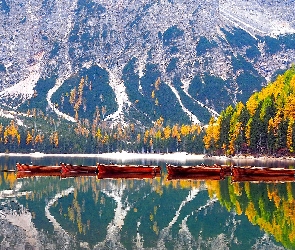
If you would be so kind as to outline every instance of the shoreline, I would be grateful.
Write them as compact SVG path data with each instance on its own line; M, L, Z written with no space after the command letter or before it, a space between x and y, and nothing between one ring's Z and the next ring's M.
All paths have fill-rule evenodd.
M0 157L29 157L33 158L54 157L73 157L90 158L113 159L135 159L133 160L140 159L145 159L174 160L205 160L228 161L265 161L295 161L294 157L285 156L281 157L259 156L259 157L239 155L234 156L230 157L226 156L208 156L205 154L191 154L184 152L162 153L131 153L123 151L121 152L104 153L92 154L65 154L67 153L57 154L36 152L32 153L0 153Z
M166 153L161 154L159 153L132 153L126 152L122 151L124 152L101 153L95 154L62 154L42 153L38 152L32 153L0 153L0 157L30 157L34 158L57 157L78 157L91 158L114 159L177 159L175 160L184 159L200 160L206 158L204 154L189 154L184 152Z

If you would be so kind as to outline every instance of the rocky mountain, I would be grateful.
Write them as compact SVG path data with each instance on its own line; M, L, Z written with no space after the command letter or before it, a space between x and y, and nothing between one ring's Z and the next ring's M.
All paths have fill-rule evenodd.
M1 0L0 5L0 93L1 115L14 118L32 108L38 108L53 116L57 115L72 122L83 118L92 120L94 116L99 116L101 120L126 123L131 122L143 125L150 124L161 116L167 121L173 123L184 123L193 122L203 124L207 123L212 115L216 116L228 105L247 100L252 93L258 90L283 70L287 69L295 60L295 28L294 15L295 2L291 0L282 1L272 0L221 0L217 1L209 0L117 0L113 1L99 0L29 0Z

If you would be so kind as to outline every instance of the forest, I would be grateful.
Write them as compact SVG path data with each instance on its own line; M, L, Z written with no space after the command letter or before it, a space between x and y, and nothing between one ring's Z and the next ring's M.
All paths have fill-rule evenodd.
M174 124L166 120L161 116L149 127L131 123L125 127L121 124L112 125L103 119L104 110L97 107L91 119L79 117L79 108L82 98L82 91L78 91L75 96L71 91L69 102L75 114L77 122L73 123L66 122L57 117L53 117L44 113L41 109L34 108L28 109L21 119L0 118L0 152L20 152L25 153L37 151L49 153L92 153L119 152L123 151L142 153L166 153L179 151L198 154L206 153L210 155L225 155L230 156L238 154L264 155L281 156L294 155L295 141L295 70L293 65L292 67L267 86L263 87L261 91L253 93L246 103L238 102L234 107L230 105L216 118L212 117L208 125L202 126L195 124ZM84 82L82 78L79 85Z
M245 104L239 102L235 107L229 106L223 111L217 119L211 118L204 137L204 141L205 147L208 153L218 155L232 155L241 154L262 155L281 156L294 155L295 141L295 126L294 122L295 116L295 68L293 66L283 74L278 76L276 80L264 87L258 92L253 93Z
M170 152L183 151L191 153L202 153L204 148L202 139L203 139L204 132L201 126L194 124L187 125L183 124L181 125L177 124L164 126L164 120L161 116L151 128L139 128L132 124L125 126L118 124L112 127L108 122L100 121L95 119L91 122L87 119L80 120L76 123L65 123L47 116L40 110L33 109L27 111L26 126L20 125L14 120L9 120L2 117L0 121L0 152L15 152L27 153L34 152L59 153L92 153L119 152L123 151L143 153L166 153Z

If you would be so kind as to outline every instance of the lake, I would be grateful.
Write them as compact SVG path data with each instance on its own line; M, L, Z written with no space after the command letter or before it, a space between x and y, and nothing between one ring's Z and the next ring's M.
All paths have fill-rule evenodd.
M0 239L1 249L295 249L295 182L272 183L232 182L231 177L221 180L168 180L165 165L168 159L129 159L119 160L91 157L51 157L33 158L29 156L2 156L0 160L0 170L14 170L16 162L46 165L57 165L61 162L76 164L93 165L110 162L130 164L158 165L162 167L161 177L150 179L99 179L95 176L85 177L63 178L59 176L19 178L15 172L0 172ZM201 163L212 164L214 159L188 160L177 158L168 160L172 164L193 165ZM287 162L271 162L271 165L293 165ZM249 164L239 162L238 165ZM268 166L264 161L261 165Z

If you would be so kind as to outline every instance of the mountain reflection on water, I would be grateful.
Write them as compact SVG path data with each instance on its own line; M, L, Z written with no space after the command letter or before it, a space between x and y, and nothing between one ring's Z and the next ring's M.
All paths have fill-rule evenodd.
M291 182L281 183L255 183L247 182L233 183L230 177L223 180L168 180L164 162L159 161L149 162L128 162L132 164L145 164L160 165L163 171L162 176L154 179L98 179L93 177L60 178L55 176L43 177L17 178L15 172L1 172L0 177L0 239L1 249L163 249L295 249L295 183ZM24 157L17 159L8 157L0 159L0 169L5 170L14 169L16 161L28 163L33 159ZM58 165L61 159L55 158L34 159L34 164ZM72 158L71 162L76 164L95 165L97 159ZM197 164L201 162L188 163Z

